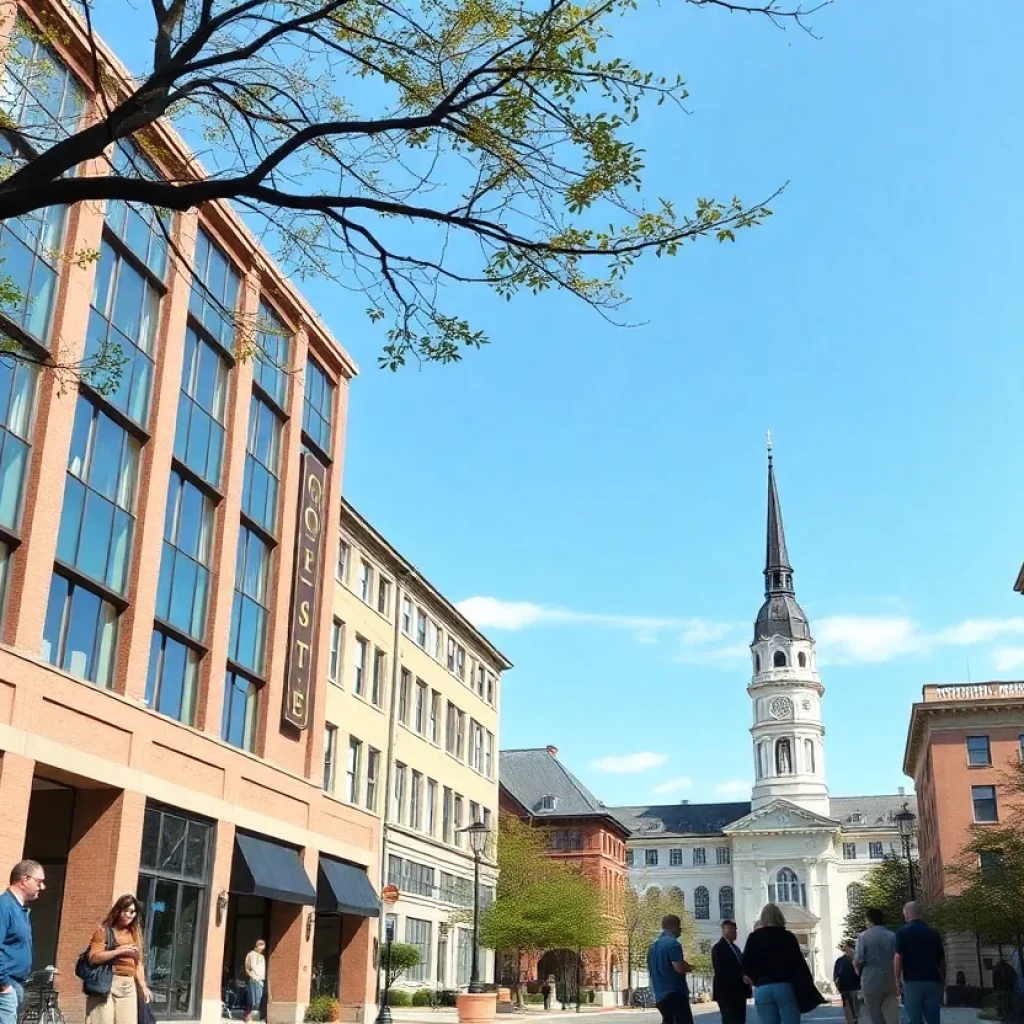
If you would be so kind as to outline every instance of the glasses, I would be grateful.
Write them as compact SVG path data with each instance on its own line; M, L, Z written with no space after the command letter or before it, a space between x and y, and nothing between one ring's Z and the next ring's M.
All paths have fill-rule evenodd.
M45 888L46 883L44 878L40 877L32 876L27 876L27 880L31 881L35 883L41 888Z

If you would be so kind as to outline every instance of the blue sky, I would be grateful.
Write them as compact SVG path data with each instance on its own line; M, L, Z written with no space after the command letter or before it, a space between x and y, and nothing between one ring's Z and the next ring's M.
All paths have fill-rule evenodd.
M630 280L632 329L616 329L564 296L504 302L472 289L451 296L494 343L457 366L385 374L374 367L379 342L354 300L323 284L305 288L364 371L352 386L346 476L347 496L452 599L465 602L515 664L502 689L502 747L557 744L563 760L609 803L737 798L752 778L746 645L761 598L765 508L764 430L771 429L797 593L817 635L825 687L826 769L833 794L893 791L898 784L910 705L925 682L1024 677L1024 602L1011 588L1024 554L1024 459L1020 424L1024 143L1019 128L1024 79L1019 53L1024 7L1009 3L842 0L813 18L820 40L749 17L649 1L615 26L621 50L658 72L682 72L689 84L688 116L653 110L637 125L649 162L649 192L690 205L696 195L758 199L791 182L768 225L729 245L701 244L668 261L644 261ZM122 53L121 26L102 25L110 42Z

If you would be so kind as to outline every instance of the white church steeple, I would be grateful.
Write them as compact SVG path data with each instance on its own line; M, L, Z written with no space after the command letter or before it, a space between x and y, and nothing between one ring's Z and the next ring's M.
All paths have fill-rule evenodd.
M753 717L752 736L755 776L752 798L753 811L780 797L827 818L830 808L824 768L824 731L821 721L821 700L824 690L816 669L815 646L806 616L796 600L774 470L770 434L768 438L768 500L765 578L765 600L757 616L752 646L753 677L748 689L752 703Z

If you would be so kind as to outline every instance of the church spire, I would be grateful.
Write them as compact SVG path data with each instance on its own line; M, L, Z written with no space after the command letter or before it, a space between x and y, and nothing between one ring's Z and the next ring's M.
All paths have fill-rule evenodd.
M792 568L789 562L781 510L774 470L772 444L770 431L767 436L768 470L768 497L765 578L765 596L769 597L776 594L793 594L792 577Z

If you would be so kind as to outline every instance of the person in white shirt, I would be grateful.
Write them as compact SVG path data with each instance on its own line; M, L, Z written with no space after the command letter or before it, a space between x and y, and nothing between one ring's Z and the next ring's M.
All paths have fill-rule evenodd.
M243 1019L247 1024L251 1021L253 1013L260 1013L263 1000L266 977L265 941L261 939L256 941L252 950L246 955L244 963L247 993L245 1012Z

